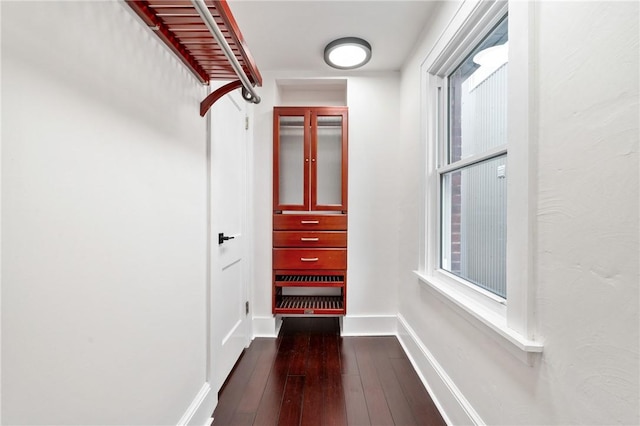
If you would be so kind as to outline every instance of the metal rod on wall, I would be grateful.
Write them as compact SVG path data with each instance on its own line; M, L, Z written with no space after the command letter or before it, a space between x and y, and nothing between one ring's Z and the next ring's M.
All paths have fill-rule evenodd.
M210 12L204 0L191 0L194 7L198 12L209 30L220 46L223 52L229 61L236 74L242 83L243 89L243 96L246 100L257 104L261 100L244 71L241 65L235 56L232 50L227 42ZM251 95L251 99L247 97L245 92Z

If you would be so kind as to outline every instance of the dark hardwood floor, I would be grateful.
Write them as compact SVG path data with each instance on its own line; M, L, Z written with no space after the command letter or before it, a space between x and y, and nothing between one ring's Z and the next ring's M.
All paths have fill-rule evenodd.
M214 426L243 425L279 426L300 425L355 425L446 425L395 337L340 337L338 318L285 318L278 339L256 338L238 362L219 395L219 402L214 414Z

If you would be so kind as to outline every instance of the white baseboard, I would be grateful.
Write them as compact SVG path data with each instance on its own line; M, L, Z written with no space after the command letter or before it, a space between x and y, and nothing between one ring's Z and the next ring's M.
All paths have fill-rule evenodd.
M406 321L402 315L398 315L398 338L418 375L424 384L444 419L448 425L486 425L449 376Z
M341 336L354 336L397 335L397 315L363 316L350 316L348 315L342 318L342 325Z
M281 318L277 318L274 316L270 316L266 317L252 317L252 323L253 337L277 337L281 324L282 320Z
M341 334L345 336L397 335L397 317L394 315L378 316L346 316L341 318ZM252 321L253 337L277 337L283 318L270 316L271 317L254 317Z
M205 383L196 396L179 421L177 426L195 426L210 425L211 417L217 403L217 397L216 392L213 392L209 383Z

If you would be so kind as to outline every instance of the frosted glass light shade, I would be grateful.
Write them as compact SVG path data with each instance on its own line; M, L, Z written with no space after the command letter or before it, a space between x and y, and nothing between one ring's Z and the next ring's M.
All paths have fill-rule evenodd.
M326 46L324 52L324 58L326 63L332 67L339 69L354 69L362 66L370 60L371 56L371 47L369 43L362 39L354 37L346 37L332 41Z

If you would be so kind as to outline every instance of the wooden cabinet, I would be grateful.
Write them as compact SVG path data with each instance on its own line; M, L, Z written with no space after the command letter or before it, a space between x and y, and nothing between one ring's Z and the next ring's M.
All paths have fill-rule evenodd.
M272 305L274 314L331 315L344 315L346 310L347 230L348 111L346 107L275 107L274 111L273 244L273 296Z
M346 232L336 231L273 231L273 248L284 247L305 247L309 248L328 247L346 248L347 241L346 238Z
M275 107L274 112L274 211L347 211L347 158L348 116L346 107L315 107L311 108L289 107Z

